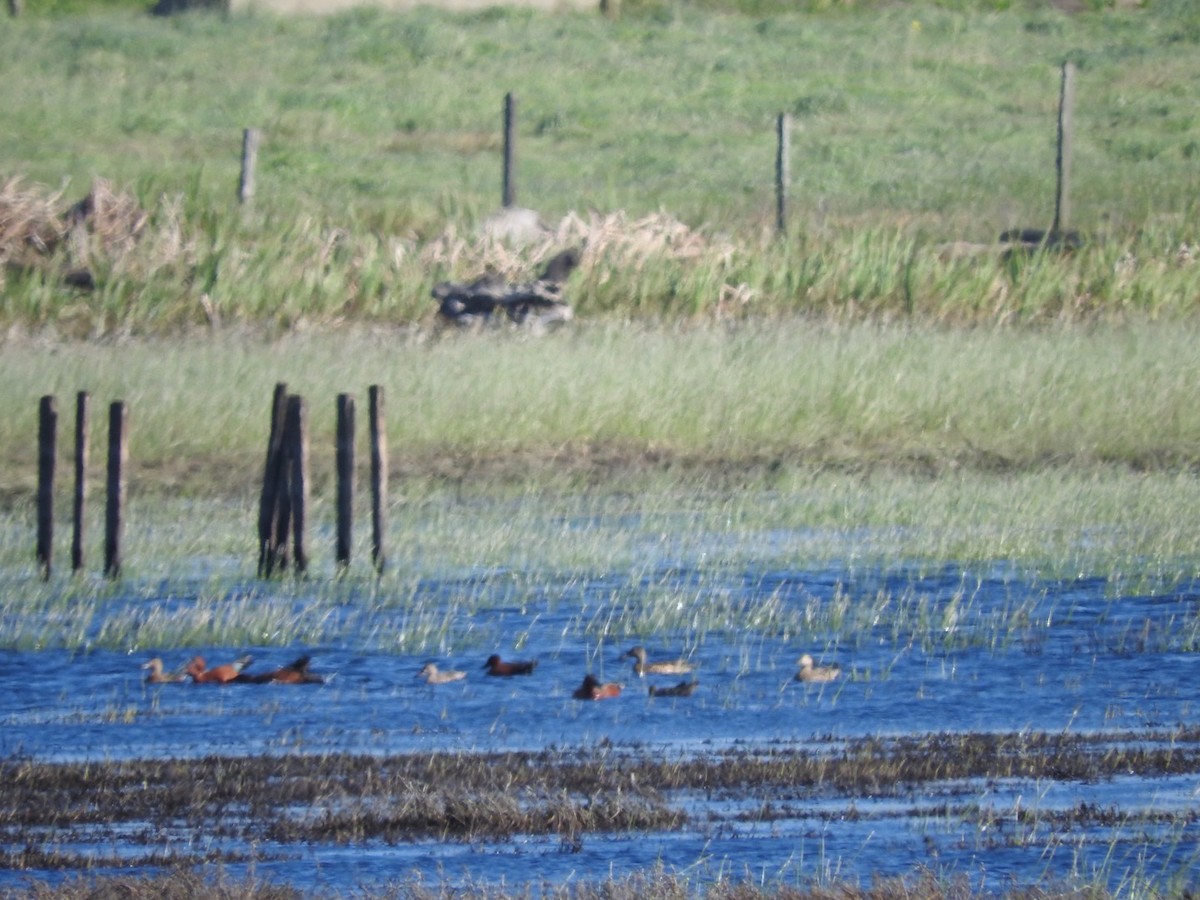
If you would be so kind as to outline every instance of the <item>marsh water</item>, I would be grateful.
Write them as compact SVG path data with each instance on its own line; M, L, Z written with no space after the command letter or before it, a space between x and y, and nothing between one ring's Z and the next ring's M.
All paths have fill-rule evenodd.
M194 560L196 579L132 580L92 605L76 646L0 649L0 754L5 760L68 761L345 753L377 755L607 747L671 759L742 749L838 754L841 742L860 736L956 733L1065 733L1089 735L1112 747L1167 741L1200 721L1195 630L1200 584L1140 580L1137 593L1105 576L1048 577L1004 562L875 566L837 561L816 567L702 562L674 555L631 571L537 573L493 566L415 576L402 603L381 601L378 586L324 592L322 577L274 583L222 575L227 559ZM992 888L1064 879L1099 880L1118 890L1195 883L1200 877L1200 782L1194 774L1151 776L1135 773L1095 779L970 779L893 787L885 791L778 789L668 797L688 815L684 828L656 833L600 833L567 844L558 836L515 833L501 840L311 842L230 848L218 834L160 829L151 843L200 858L212 849L237 850L254 858L226 866L321 893L347 893L417 877L433 883L520 886L618 877L656 865L703 881L719 877L800 884L929 870ZM103 639L108 622L135 620L167 607L180 622L203 617L212 600L215 571L223 604L284 603L298 619L321 618L321 641L120 647ZM250 672L270 670L306 653L324 685L147 685L140 665L157 654L173 669L198 652L213 665L250 653ZM100 829L41 837L77 860L143 857L147 842ZM652 659L683 656L693 663L698 687L690 698L650 697L649 685L675 685L681 676L637 676L626 652L643 644ZM595 703L571 697L587 671L624 686L620 697ZM489 654L539 662L528 677L489 678L482 665ZM823 685L794 678L801 653L841 667L841 677ZM442 610L447 629L416 652L399 636ZM463 681L431 687L416 677L426 661L468 672ZM0 887L72 875L69 870L0 870ZM10 603L7 632L21 616L70 616L59 609L20 612Z

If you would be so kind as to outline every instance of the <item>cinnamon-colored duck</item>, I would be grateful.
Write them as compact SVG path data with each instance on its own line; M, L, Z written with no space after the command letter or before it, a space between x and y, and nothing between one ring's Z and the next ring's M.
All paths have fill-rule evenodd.
M503 661L499 655L494 654L488 658L483 667L489 676L498 676L502 677L532 674L537 665L537 661L513 661L509 662Z
M644 647L639 645L631 649L625 656L635 658L633 669L638 676L644 676L648 674L666 674L671 675L691 673L695 668L692 664L682 659L667 661L647 662L647 653Z
M417 677L424 679L427 684L434 685L444 684L462 680L466 678L466 672L459 670L441 670L435 663L429 662L421 669Z
M602 683L591 674L586 674L580 687L576 689L573 695L575 699L584 700L597 700L615 698L621 694L621 685L616 683Z
M799 681L813 683L821 683L830 682L838 678L840 674L840 669L837 665L829 666L816 666L812 656L805 653L798 661L800 668L794 678Z
M206 663L203 657L197 656L190 661L185 670L192 678L195 683L204 684L208 683L223 684L235 681L248 664L252 661L252 656L245 656L231 663L223 664L211 669L207 668Z
M164 671L164 664L161 658L155 657L140 667L149 671L144 680L151 684L173 683L182 682L188 677L185 671L168 672Z

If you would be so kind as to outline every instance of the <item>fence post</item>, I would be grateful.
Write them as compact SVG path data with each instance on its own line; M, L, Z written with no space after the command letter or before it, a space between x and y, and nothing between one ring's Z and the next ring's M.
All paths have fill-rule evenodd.
M23 11L23 0L8 0L8 8L10 16L14 18L19 17Z
M782 236L786 233L787 203L787 193L790 180L790 117L785 112L778 115L777 126L776 187L776 225L777 233Z
M239 203L245 205L252 199L255 189L255 173L257 157L261 137L261 133L258 129L246 128L243 133L243 139L241 163L241 173L239 181L238 194Z
M1055 213L1051 235L1057 237L1061 232L1069 227L1070 211L1069 197L1070 187L1070 166L1072 151L1073 131L1074 65L1070 62L1064 62L1062 67L1056 162L1057 182Z
M369 425L371 452L372 540L372 558L377 572L382 572L385 565L385 553L386 513L388 478L387 447L384 413L384 391L381 385L371 385L369 389Z
M74 469L75 473L73 522L71 560L73 573L81 571L84 565L85 510L88 460L89 456L89 395L87 391L78 391L76 399Z
M348 566L351 556L355 453L354 433L355 427L355 400L350 394L342 393L337 396L336 443L336 497L337 501L336 562L340 567Z
M284 446L283 442L287 409L287 384L277 383L272 397L268 444L261 491L258 526L259 550L258 577L270 577L276 564L280 545L277 539L282 505L282 494L286 493ZM283 539L286 544L286 532Z
M510 92L505 94L504 105L503 138L503 173L502 206L506 208L515 206L515 109L516 103L514 95Z
M115 401L110 405L109 426L105 552L105 575L110 578L118 578L121 568L121 545L123 534L123 504L125 489L124 475L129 453L128 444L129 420L127 407L123 401Z
M289 480L290 514L293 536L293 564L297 573L307 573L308 559L306 529L309 453L307 427L307 410L305 402L301 396L291 395L288 400L285 442L288 448L290 475Z
M48 579L51 573L53 549L53 507L56 452L57 408L56 398L52 395L46 395L41 398L39 406L36 558L43 579Z

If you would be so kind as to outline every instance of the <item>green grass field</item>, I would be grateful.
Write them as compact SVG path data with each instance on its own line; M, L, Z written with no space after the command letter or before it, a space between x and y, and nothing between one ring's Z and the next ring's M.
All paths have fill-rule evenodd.
M1196 240L1200 120L1194 99L1200 22L1188 3L1105 4L1074 15L1037 3L811 4L795 12L772 4L717 8L646 1L629 5L620 19L497 8L477 13L358 10L328 17L196 14L157 18L130 6L20 17L0 32L0 75L15 88L5 96L0 173L12 179L16 207L40 201L58 216L100 176L150 216L134 242L99 234L39 256L8 214L0 321L15 335L163 334L187 327L249 322L282 329L365 320L388 324L426 323L433 309L428 290L440 278L473 276L489 265L517 277L562 241L586 243L585 265L569 287L578 313L593 318L669 320L804 315L839 321L884 318L971 325L1189 316L1200 293ZM1091 241L1073 257L1006 266L995 253L948 260L944 245L954 241L991 242L1006 228L1051 225L1060 65L1067 59L1078 67L1070 219ZM507 91L517 96L517 199L556 229L541 245L505 255L475 237L475 228L501 204L501 112ZM775 122L781 112L793 117L789 230L783 241L774 236ZM248 126L264 133L253 209L236 208L241 131ZM72 266L88 266L98 283L91 293L63 287L61 275Z

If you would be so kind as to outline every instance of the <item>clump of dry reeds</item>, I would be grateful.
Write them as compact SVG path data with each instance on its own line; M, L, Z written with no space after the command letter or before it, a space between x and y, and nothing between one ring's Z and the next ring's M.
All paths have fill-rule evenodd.
M0 183L0 260L9 265L22 265L35 258L50 255L61 241L65 230L63 221L57 210L62 192L48 193L42 189L25 187L19 177L11 177Z
M6 270L62 272L67 282L77 287L94 287L93 271L98 267L147 273L184 255L185 249L178 200L163 199L156 217L146 210L133 194L117 188L105 178L94 179L86 196L64 207L65 187L54 191L40 185L27 185L18 177L10 177L0 185L0 260Z
M727 241L712 238L663 212L632 219L623 210L605 214L591 212L585 217L575 212L569 213L553 226L543 226L532 241L512 242L484 228L480 234L464 233L453 225L419 248L419 259L424 266L448 268L482 267L502 276L519 277L527 271L528 260L547 258L565 247L575 246L584 249L584 265L593 265L601 257L611 264L637 269L650 260L668 259L712 261L714 253L732 256L734 246Z

